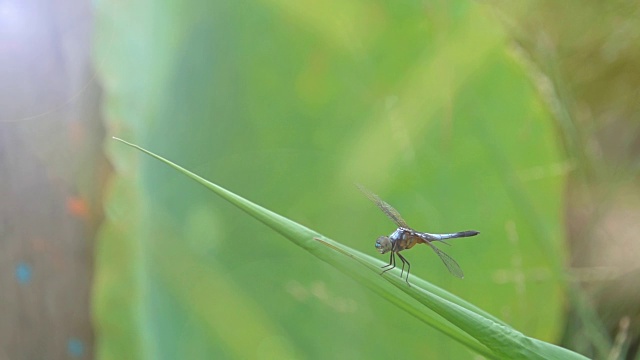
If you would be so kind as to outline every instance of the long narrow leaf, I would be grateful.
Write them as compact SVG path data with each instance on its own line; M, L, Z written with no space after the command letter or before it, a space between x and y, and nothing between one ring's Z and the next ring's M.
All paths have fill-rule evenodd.
M383 276L378 276L381 261L331 240L312 230L247 200L149 151L120 139L114 138L161 161L203 185L234 205L265 224L322 260L344 272L394 304L476 352L488 358L551 359L587 359L578 354L554 345L526 336L479 309L459 298L425 281L412 277L413 286L409 286L401 279L390 272Z

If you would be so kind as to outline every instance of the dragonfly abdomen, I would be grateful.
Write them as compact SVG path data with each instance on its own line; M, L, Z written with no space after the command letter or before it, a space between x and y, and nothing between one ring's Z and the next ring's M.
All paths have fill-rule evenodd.
M465 237L469 237L478 235L480 233L477 231L461 231L463 232L459 232L447 234L439 234L423 233L427 240L435 241L439 241L448 239Z

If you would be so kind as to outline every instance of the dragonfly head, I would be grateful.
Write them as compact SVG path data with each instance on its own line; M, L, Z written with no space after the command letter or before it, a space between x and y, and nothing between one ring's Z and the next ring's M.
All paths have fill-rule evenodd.
M380 236L376 241L375 246L377 250L380 254L383 254L387 252L392 250L392 244L389 238L389 237L384 236Z

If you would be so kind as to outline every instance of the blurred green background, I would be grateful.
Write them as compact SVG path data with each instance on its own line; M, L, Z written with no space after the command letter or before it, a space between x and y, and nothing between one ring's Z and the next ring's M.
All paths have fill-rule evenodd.
M54 5L34 0L29 6L7 0L0 2L2 59L1 114L3 239L0 305L9 314L0 321L0 336L0 356L111 359L244 358L420 358L473 359L479 356L420 322L181 175L110 139L113 135L145 147L261 205L360 251L375 254L374 240L395 230L393 224L353 186L360 182L398 209L415 229L434 233L478 229L480 237L453 240L445 249L465 270L464 280L455 279L427 247L417 247L406 253L414 273L493 313L527 335L565 346L593 358L633 359L637 350L640 319L638 274L640 203L638 193L639 108L638 5L631 2L557 2L337 1L269 1L95 2L90 6L71 1Z

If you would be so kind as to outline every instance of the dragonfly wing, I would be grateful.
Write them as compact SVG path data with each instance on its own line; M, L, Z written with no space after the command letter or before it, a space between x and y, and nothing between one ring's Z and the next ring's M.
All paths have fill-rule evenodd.
M356 184L359 190L364 194L372 201L399 227L410 229L405 220L401 216L397 210L387 203L378 197L378 196L362 186L363 185Z
M463 278L464 276L463 272L458 264L455 260L432 244L428 241L425 243L430 246L443 262L451 274L459 278Z

